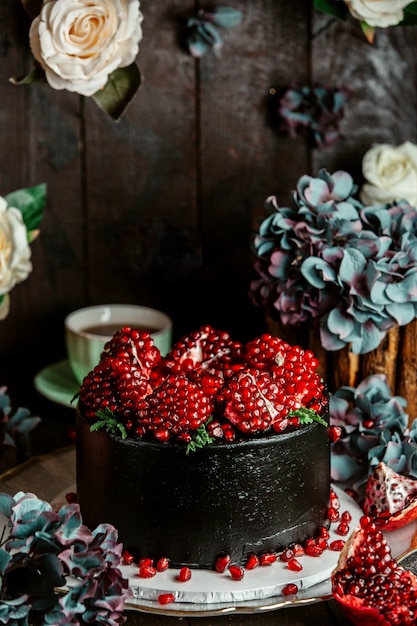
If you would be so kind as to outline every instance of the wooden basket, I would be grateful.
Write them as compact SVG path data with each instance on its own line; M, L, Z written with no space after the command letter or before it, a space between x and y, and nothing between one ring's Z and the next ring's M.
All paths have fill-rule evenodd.
M302 330L287 326L267 317L268 332L273 335L278 336L293 344L299 345L304 348L310 348L315 354L319 360L319 372L326 382L330 392L334 392L341 386L351 386L356 387L359 383L370 375L381 374L385 375L393 395L403 396L407 402L406 411L409 417L409 425L417 416L417 319L403 327L394 327L389 330L385 338L375 350L363 355L353 354L347 347L335 352L326 351L321 345L318 324L308 330Z

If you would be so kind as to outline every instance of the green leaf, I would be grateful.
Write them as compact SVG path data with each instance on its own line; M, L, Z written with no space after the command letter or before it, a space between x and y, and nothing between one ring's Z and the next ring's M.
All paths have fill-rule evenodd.
M90 431L96 431L102 429L110 433L114 434L118 434L124 439L128 436L124 425L119 421L117 419L113 413L107 409L97 411L96 415L99 419L95 423L90 426Z
M127 67L117 69L111 74L104 88L93 94L92 98L99 107L111 116L114 120L119 121L131 100L132 100L141 84L142 80L141 74L137 65L134 63Z
M417 2L412 2L411 4L404 8L404 18L402 22L401 21L400 26L410 26L417 25Z
M313 423L315 421L324 426L328 426L327 422L314 410L305 408L306 407L301 407L301 408L290 412L289 417L295 416L299 418L300 424L304 425Z
M186 450L186 454L196 451L196 449L205 447L207 445L211 444L215 440L209 434L206 429L207 424L211 422L211 418L205 423L198 427L195 431L191 433L192 439L187 445Z
M46 199L46 184L44 183L30 188L26 188L14 191L5 196L8 206L17 208L21 211L28 233L35 231L38 229L42 219L45 207Z
M348 16L348 10L347 5L343 3L338 0L314 0L314 6L315 8L342 20L346 20Z
M13 84L17 85L37 83L47 83L45 73L42 67L37 63L36 63L34 67L26 76L18 77L12 77L8 80Z

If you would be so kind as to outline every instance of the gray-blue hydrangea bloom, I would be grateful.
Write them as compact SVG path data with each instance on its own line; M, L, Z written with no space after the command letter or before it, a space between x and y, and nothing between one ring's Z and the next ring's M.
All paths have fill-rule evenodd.
M271 214L262 222L254 239L255 267L258 278L251 283L250 295L255 304L263 307L272 318L278 318L285 326L305 326L315 319L319 320L321 345L328 351L337 351L348 345L354 354L365 354L378 347L390 328L408 324L417 317L417 209L402 201L389 205L365 207L356 198L357 187L349 174L341 170L333 174L321 169L317 178L305 175L299 179L294 196L296 208L280 207L275 196L266 199L266 208Z

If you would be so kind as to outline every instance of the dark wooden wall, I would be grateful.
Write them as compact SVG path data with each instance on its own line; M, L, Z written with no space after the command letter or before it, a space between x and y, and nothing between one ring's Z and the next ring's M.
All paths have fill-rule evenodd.
M66 313L85 305L108 302L131 302L161 308L173 317L175 337L206 322L231 331L239 339L251 338L265 329L263 313L253 307L247 294L252 272L250 239L264 213L264 199L274 193L282 203L287 203L298 178L305 173L315 174L321 168L349 170L359 181L362 156L374 142L398 144L406 140L417 141L417 30L410 27L378 30L374 45L367 43L357 23L335 23L317 35L330 17L314 10L309 0L231 0L222 3L242 10L245 18L236 28L223 33L224 44L219 55L210 52L197 62L182 48L180 18L189 15L199 4L191 0L141 0L144 34L137 60L145 81L120 123L112 121L90 100L43 85L13 86L8 77L27 73L33 61L28 46L28 20L18 0L0 0L0 195L45 181L48 186L47 206L39 237L32 246L34 270L27 280L12 291L10 316L0 323L0 385L7 385L15 402L39 412L47 410L32 385L33 376L43 367L65 357L63 322ZM341 126L343 138L328 150L313 149L304 141L279 134L269 115L270 90L288 87L293 80L299 85L319 83L334 87L346 86L353 91ZM62 409L55 405L49 408L54 416Z

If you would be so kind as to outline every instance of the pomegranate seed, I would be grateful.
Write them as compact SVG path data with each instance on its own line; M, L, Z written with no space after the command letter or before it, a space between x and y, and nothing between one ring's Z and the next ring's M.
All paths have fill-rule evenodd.
M280 560L284 562L288 562L290 559L294 557L294 550L290 548L289 548L285 550L280 554ZM304 549L303 552L304 554Z
M347 510L343 512L341 516L341 521L346 523L350 523L352 519L352 516L349 511L348 512Z
M294 595L298 593L298 587L297 585L293 583L288 583L282 590L282 594L286 596L290 595Z
M309 556L318 557L323 553L323 549L318 545L314 545L312 544L305 547L305 554Z
M346 536L349 532L349 526L347 523L341 522L337 527L335 532L340 535Z
M249 556L245 565L245 568L250 570L253 569L259 565L259 558L255 555L253 554Z
M158 596L158 600L159 604L164 605L175 602L175 598L174 594L170 593L164 593L166 594L161 594Z
M333 551L341 551L344 545L345 545L345 541L343 540L333 540L329 545L329 549Z
M320 537L325 539L329 539L329 532L327 528L323 526L322 525L319 529L318 533Z
M332 506L330 507L329 507L327 512L327 516L330 522L333 523L337 522L339 519L339 512Z
M332 507L337 510L339 510L340 506L340 502L338 497L336 493L335 493L333 489L331 489L330 494L330 501L331 507Z
M74 492L68 492L65 496L66 499L68 503L76 503L77 501L77 494Z
M153 561L151 558L147 557L141 557L138 563L139 567L142 566L151 566L153 565Z
M228 555L220 555L216 560L215 564L215 568L216 572L220 573L224 573L225 571L229 566L231 561L231 557Z
M150 578L156 575L156 571L157 571L153 566L149 565L141 565L139 568L139 577L144 578Z
M304 555L305 553L305 551L302 545L295 543L297 544L292 544L291 549L293 550L294 554L295 557Z
M270 565L276 561L277 559L277 555L273 553L268 553L266 554L262 554L259 558L259 564L262 566L266 566Z
M233 580L237 580L238 581L243 579L244 575L244 568L238 565L233 564L229 566L229 571L231 576Z
M122 556L123 564L125 565L129 565L133 563L134 559L133 555L127 550L123 550L122 552Z
M341 438L343 431L343 429L339 426L335 426L333 425L329 427L328 432L329 438L332 443L336 442L337 441Z
M301 564L297 559L293 558L287 562L287 566L289 570L294 571L301 571L303 568Z
M192 575L191 569L188 567L182 567L179 572L176 578L178 581L182 582L186 582L190 580Z
M168 569L169 565L169 559L165 557L163 557L159 559L157 563L156 568L158 572L166 571Z

